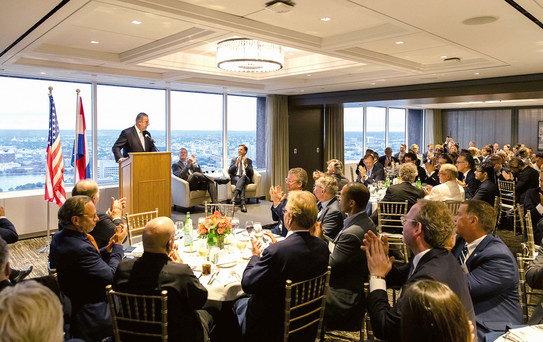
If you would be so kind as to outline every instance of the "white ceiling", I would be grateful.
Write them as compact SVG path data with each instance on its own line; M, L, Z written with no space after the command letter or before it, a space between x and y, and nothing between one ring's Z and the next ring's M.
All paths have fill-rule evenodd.
M475 79L537 73L543 73L543 30L504 1L490 0L408 0L295 0L296 6L288 13L276 14L264 9L267 0L153 0L71 0L0 57L0 74L61 78L143 86L156 86L205 91L227 91L235 93L291 95ZM285 67L273 73L236 73L219 70L215 65L216 42L233 37L247 37L280 44L285 47ZM56 5L60 0L22 0L6 2L0 13L0 52L5 50ZM516 0L535 17L543 20L543 0ZM490 15L498 19L493 22L479 25L463 24L466 19ZM443 56L460 58L461 62L445 62ZM326 22L319 20L325 17L333 19ZM132 24L133 20L142 21L140 25Z

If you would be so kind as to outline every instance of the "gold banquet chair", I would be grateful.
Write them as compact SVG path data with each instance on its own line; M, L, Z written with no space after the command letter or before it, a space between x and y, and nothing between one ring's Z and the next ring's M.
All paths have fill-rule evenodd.
M408 200L404 202L387 202L379 201L377 205L378 215L378 224L377 229L379 234L386 235L390 246L394 246L402 252L403 256L403 262L407 263L409 254L407 247L403 241L403 234L402 236L403 226L401 220L403 216L407 215L408 209Z
M521 244L523 249L523 258L527 259L528 260L534 260L535 258L535 245L533 228L530 211L528 211L525 216L525 225L527 238L526 242L522 242Z
M533 262L533 259L528 259L523 257L521 253L517 253L517 257L519 280L519 292L520 302L523 314L524 323L527 323L529 318L529 307L538 307L538 298L543 295L543 291L534 289L529 286L526 282L526 270L528 265Z
M454 201L446 200L448 201L444 201L444 202L447 207L451 212L453 216L456 216L458 212L459 208L462 203L463 202L458 201Z
M141 235L146 224L151 220L158 217L158 208L154 209L156 210L151 211L134 214L126 214L125 219L127 226L128 231L129 243L132 247L134 237Z
M116 342L129 341L138 337L147 341L159 341L164 342L168 341L168 329L167 290L162 290L159 295L141 295L118 292L113 290L111 284L106 287L106 293L113 324L114 339Z
M331 268L329 265L327 271L323 274L314 278L293 284L291 280L286 280L284 326L284 342L288 341L290 336L301 331L311 329L315 329L314 337L307 341L320 341L327 295L328 291Z
M498 180L498 186L500 197L500 207L502 211L502 215L504 214L507 216L513 216L513 231L516 236L517 221L522 220L522 215L520 218L517 211L518 211L516 199L516 195L515 182L509 181Z
M209 203L206 201L204 205L205 205L205 217L214 213L215 211L219 211L222 215L231 219L234 217L236 207L234 203L230 204L214 203Z

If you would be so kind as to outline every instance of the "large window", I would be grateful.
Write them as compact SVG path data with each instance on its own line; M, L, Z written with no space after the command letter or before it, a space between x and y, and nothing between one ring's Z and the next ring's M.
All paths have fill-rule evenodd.
M389 108L389 122L388 145L395 151L399 151L400 145L401 144L406 142L406 124L405 126L406 110L403 108Z
M213 94L172 91L171 96L171 149L173 154L172 161L176 161L181 147L187 148L189 155L195 155L197 163L200 165L203 171L207 171L220 170L222 166L222 115L223 98L221 94Z
M87 133L88 145L92 144L90 107L91 91L91 86L87 84L41 80L7 77L0 77L0 84L2 103L0 107L0 116L3 122L0 132L0 192L36 189L44 189L49 120L49 110L48 87L52 86L58 120L65 170L64 177L65 185L68 190L73 184L74 175L71 159L75 134L76 106L76 89L80 89L86 116Z
M380 155L383 155L386 143L385 133L386 127L386 108L382 107L367 107L366 134L366 149L371 149L376 152Z
M165 136L165 90L148 89L103 85L98 85L97 90L97 122L98 134L97 147L98 160L97 179L98 183L118 182L118 165L115 161L112 151L112 146L119 136L122 130L135 125L135 119L138 113L145 112L149 117L150 124L148 130L155 141L155 146L161 151L167 151Z
M348 107L346 105L344 109L344 157L345 163L357 163L361 158L364 152L363 150L364 142L364 119L364 108L360 106Z
M229 159L237 156L237 149L240 144L245 144L248 148L247 157L251 159L255 168L259 163L257 152L256 137L257 111L257 97L235 96L229 95L227 99L227 125L228 129L227 134L227 155Z

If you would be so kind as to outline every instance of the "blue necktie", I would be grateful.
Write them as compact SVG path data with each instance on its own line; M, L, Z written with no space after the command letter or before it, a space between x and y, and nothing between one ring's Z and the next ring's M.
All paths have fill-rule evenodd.
M412 261L410 264L410 267L408 275L408 280L411 277L414 272L414 264Z
M461 265L464 265L468 256L468 249L467 244L465 244L459 256L458 257L459 262L460 260Z

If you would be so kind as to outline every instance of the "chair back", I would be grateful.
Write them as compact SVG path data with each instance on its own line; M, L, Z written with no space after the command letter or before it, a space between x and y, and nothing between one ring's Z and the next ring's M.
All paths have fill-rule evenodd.
M534 260L535 258L535 245L533 227L531 216L530 212L527 212L525 217L526 237L527 237L526 242L522 242L523 252L523 257L527 259Z
M505 206L509 208L510 208L514 207L516 203L515 190L515 183L514 181L510 181L498 180L498 187L501 200L502 207Z
M447 207L451 212L453 215L453 216L457 215L459 207L463 203L459 201L454 201L446 200L448 201L444 201L444 202Z
M519 278L519 292L520 302L523 314L524 323L528 322L530 307L539 307L539 299L543 295L543 291L534 289L527 284L526 279L526 270L529 265L533 262L533 259L524 258L521 253L517 253L517 257Z
M231 219L234 217L235 212L235 208L236 208L234 203L230 204L214 203L209 203L206 201L204 205L205 205L205 217L212 214L216 211L220 212L221 214L222 215Z
M377 207L378 213L378 230L381 234L383 230L392 232L394 229L400 233L402 232L403 226L401 221L401 217L406 215L408 211L408 202L407 200L403 202L388 202L378 201Z
M495 228L493 232L494 233L497 229L498 225L500 224L502 212L500 197L499 196L495 196L494 207L494 209L496 213L496 221Z
M293 284L291 280L286 281L285 301L284 334L284 342L288 341L290 335L299 332L303 330L308 331L315 330L315 336L308 340L315 341L320 340L323 322L326 299L329 283L331 268L329 265L327 271L323 274L314 278Z
M158 217L158 207L153 211L151 211L134 214L126 214L125 219L127 226L128 231L129 243L132 247L134 237L141 235L146 224L151 220Z
M149 341L158 341L165 342L168 340L167 299L167 290L162 290L159 295L142 295L118 292L113 290L111 285L107 285L106 290L107 299L113 323L114 338L116 342L120 342L123 340L130 341L135 339Z

